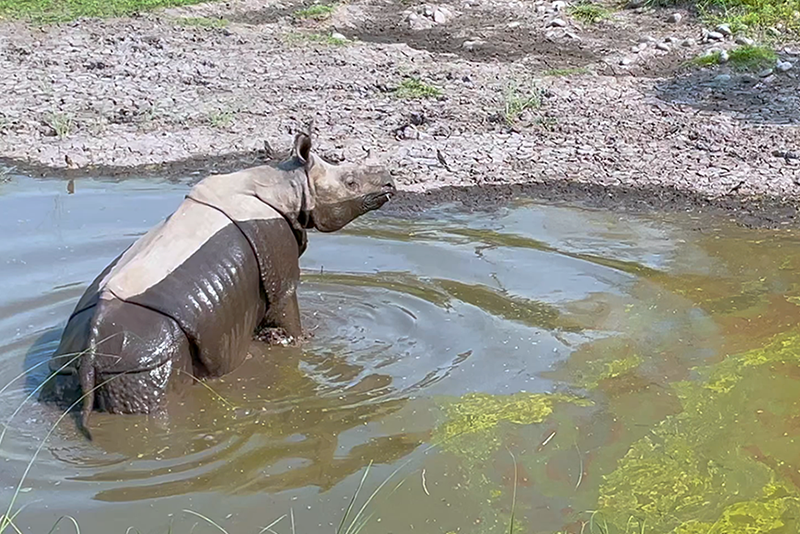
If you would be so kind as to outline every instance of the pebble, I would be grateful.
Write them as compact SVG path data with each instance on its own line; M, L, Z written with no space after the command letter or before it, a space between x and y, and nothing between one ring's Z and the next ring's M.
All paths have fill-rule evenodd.
M564 20L556 18L552 20L548 23L548 27L557 27L562 28L567 26L567 24Z
M670 51L670 47L665 43L657 43L655 46L655 48L662 51L668 52Z
M552 9L556 11L561 11L566 8L567 4L565 1L561 0L555 0L551 5Z
M681 42L681 46L686 47L690 47L694 45L694 40L690 39L686 39Z
M718 59L719 63L726 63L729 59L729 55L727 51L722 49L719 53Z
M748 46L753 46L755 42L753 41L755 40L742 36L740 36L735 39L735 43L739 45Z
M641 43L632 48L632 52L637 53L639 53L643 51L647 48L647 43Z
M672 23L676 24L681 22L683 16L679 13L672 13L667 20L668 23Z
M483 41L479 40L468 40L463 43L462 46L463 49L469 51L473 51L481 47L484 43Z
M449 18L447 12L441 9L436 9L433 13L433 18L434 22L438 24L442 24L446 23Z
M510 29L520 28L519 27L523 24L519 21L515 21L508 23L507 27Z
M331 32L331 38L336 40L347 41L347 40L346 36L342 34L337 32L333 32L332 34Z
M730 82L732 78L730 74L720 74L714 78L714 82L715 82L720 85L724 85Z
M649 36L643 36L639 38L638 42L641 43L655 43L656 41L655 37Z
M767 69L766 69L758 73L758 76L761 78L765 78L773 74L773 69L771 68Z
M581 40L580 36L575 33L571 32L566 32L566 36L574 40L580 41Z
M716 31L724 36L729 37L732 35L732 32L729 25L727 24L721 24L716 27Z
M620 65L625 66L629 65L633 62L632 59L625 57L620 60Z
M776 69L781 72L785 72L789 70L794 66L791 62L778 60L776 64Z
M722 40L724 39L724 35L722 33L714 31L710 31L712 32L707 32L706 37L710 40Z

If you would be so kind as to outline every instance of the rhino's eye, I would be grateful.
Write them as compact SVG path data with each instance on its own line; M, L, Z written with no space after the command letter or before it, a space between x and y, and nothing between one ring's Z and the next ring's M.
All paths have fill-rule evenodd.
M354 190L358 188L358 183L354 176L349 176L344 180L345 186L349 189Z

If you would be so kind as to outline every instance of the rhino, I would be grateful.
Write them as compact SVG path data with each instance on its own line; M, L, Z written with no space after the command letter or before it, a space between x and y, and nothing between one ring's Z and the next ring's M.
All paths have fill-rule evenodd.
M90 439L89 418L92 410L130 414L154 414L163 409L167 392L185 382L180 375L200 379L219 377L237 368L244 360L254 334L264 328L280 329L296 340L302 333L297 291L300 276L299 259L307 247L307 229L333 233L363 214L381 208L396 192L395 183L385 168L362 163L333 165L312 151L311 137L304 133L296 134L289 158L232 173L210 175L193 186L174 212L133 243L105 268L85 291L70 316L49 365L54 374L71 375L83 397L79 424Z

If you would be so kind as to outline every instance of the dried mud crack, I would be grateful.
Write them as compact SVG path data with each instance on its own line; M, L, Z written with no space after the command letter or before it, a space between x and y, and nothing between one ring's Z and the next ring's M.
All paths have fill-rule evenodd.
M667 22L675 10L621 10L592 25L575 20L564 1L465 0L431 4L394 0L357 0L314 11L310 2L263 2L239 0L155 12L129 18L83 21L42 27L7 21L0 23L0 166L33 175L122 177L128 175L158 175L184 178L261 163L271 147L286 149L295 131L313 121L318 145L330 160L354 159L368 151L391 168L403 192L391 209L400 214L446 200L474 207L495 203L517 194L639 209L715 209L753 225L794 225L800 189L800 44L786 41L777 48L781 69L748 73L727 65L700 68L688 62L709 50L735 47L733 35L719 43L704 37L702 24L685 10L679 23Z

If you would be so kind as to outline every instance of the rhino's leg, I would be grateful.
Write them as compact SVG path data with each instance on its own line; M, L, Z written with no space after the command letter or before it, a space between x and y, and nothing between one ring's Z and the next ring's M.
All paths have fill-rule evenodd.
M178 344L171 347L171 358L150 369L117 373L96 373L96 384L104 384L98 388L95 398L96 408L109 413L140 414L152 414L162 412L166 406L167 393L192 379L192 361L189 341L184 337Z
M268 317L268 322L277 328L281 328L285 331L287 335L292 337L296 340L300 338L302 331L300 313L297 295L298 294L294 293L290 296L286 297L283 307L277 310L272 310Z

